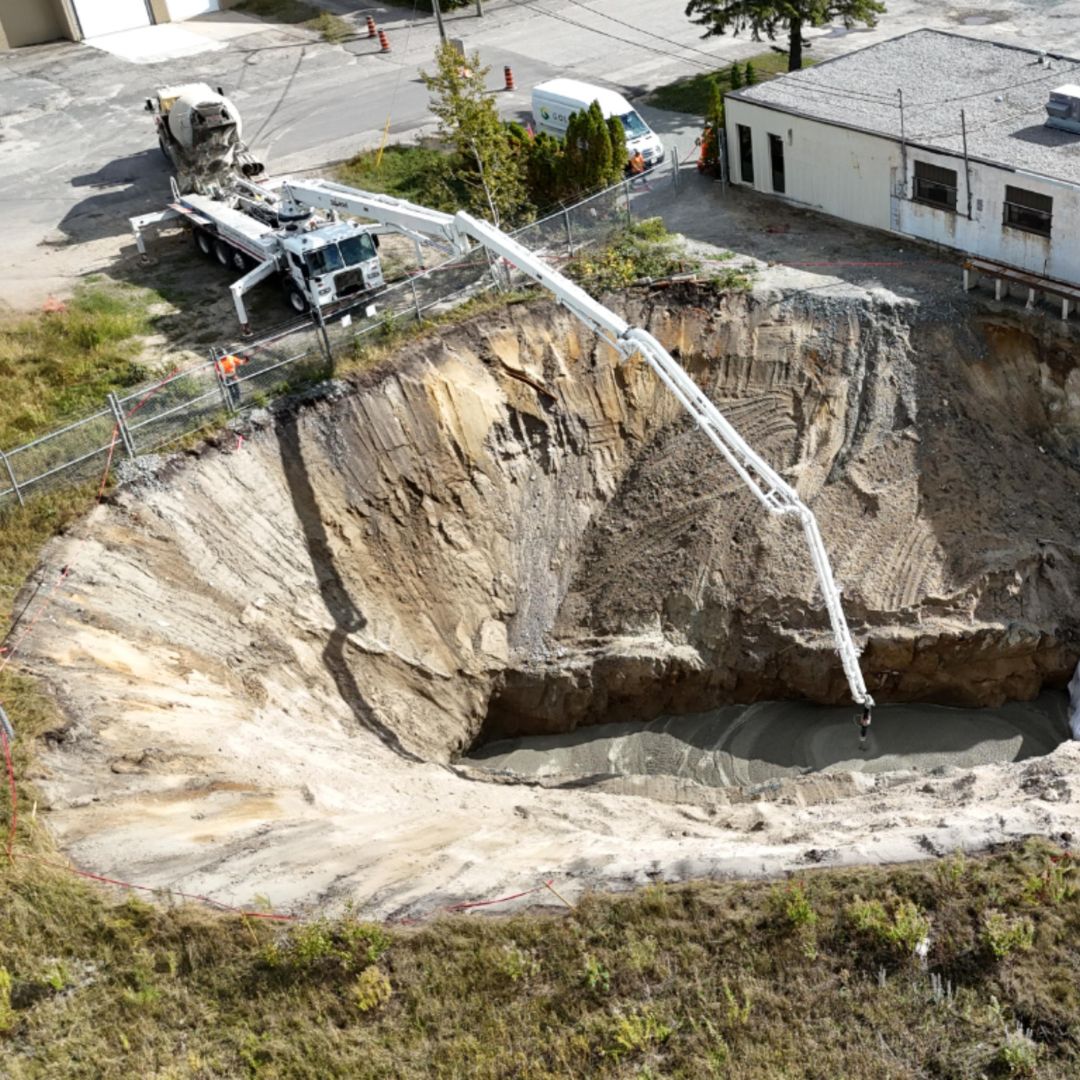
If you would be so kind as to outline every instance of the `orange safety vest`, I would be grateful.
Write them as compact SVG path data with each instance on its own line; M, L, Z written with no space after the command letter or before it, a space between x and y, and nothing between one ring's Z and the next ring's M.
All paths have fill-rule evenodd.
M644 172L645 166L645 161L642 155L638 152L631 157L629 163L631 172L635 174L640 174Z
M235 375L236 367L247 363L246 359L230 354L220 358L218 362L220 370L224 376L229 377Z

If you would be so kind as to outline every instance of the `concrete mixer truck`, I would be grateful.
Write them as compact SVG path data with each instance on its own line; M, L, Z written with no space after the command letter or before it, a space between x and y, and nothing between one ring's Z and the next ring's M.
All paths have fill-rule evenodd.
M243 143L240 113L222 91L199 82L162 88L146 102L146 110L153 114L161 150L176 172L170 181L171 195L164 209L130 219L140 255L147 256L143 232L150 226L173 223L190 228L196 251L241 275L230 287L241 326L249 327L244 295L265 279L278 278L288 303L297 314L375 291L384 284L378 249L378 235L385 227L296 208L287 195L287 177L272 179L261 176L264 168Z
M181 193L215 194L215 190L228 189L238 175L249 179L259 176L264 170L264 165L254 157L242 141L242 126L239 112L219 87L216 91L202 82L160 88L154 97L146 100L145 110L153 114L161 151L174 168L178 188Z

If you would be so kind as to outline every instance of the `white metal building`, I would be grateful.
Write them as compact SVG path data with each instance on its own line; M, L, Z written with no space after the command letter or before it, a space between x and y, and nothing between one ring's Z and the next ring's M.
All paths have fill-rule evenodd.
M725 100L730 180L854 222L932 241L1036 275L1075 285L1080 277L1080 60L937 31L921 30L728 95Z

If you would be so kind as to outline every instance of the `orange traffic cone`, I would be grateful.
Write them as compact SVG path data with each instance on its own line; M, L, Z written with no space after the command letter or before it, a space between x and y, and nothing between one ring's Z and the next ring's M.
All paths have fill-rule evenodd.
M367 38L374 38L377 34L377 30L375 22L371 15L366 16L367 32Z
M516 89L513 73L510 66L504 66L504 78L505 82L504 89L508 91L512 91Z
M387 34L381 29L377 31L378 38L380 45L380 52L385 53L392 51Z

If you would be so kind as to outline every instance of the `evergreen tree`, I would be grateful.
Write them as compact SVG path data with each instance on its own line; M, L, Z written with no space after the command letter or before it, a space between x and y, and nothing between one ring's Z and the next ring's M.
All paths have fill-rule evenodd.
M587 112L572 113L569 118L560 159L559 180L560 197L564 199L581 188L586 165L586 156L588 116Z
M612 158L612 149L610 136L606 122L598 102L594 100L588 109L589 123L589 137L588 158L589 166L586 172L586 181L582 186L583 191L590 191L607 185L607 179L611 172Z
M527 144L526 180L531 200L542 213L561 201L560 175L561 171L561 148L558 140L545 132L539 132Z
M731 90L736 90L742 87L743 83L742 76L742 70L738 64L733 64L729 73L729 85Z
M704 171L712 175L719 175L721 161L720 154L720 140L724 125L724 110L723 97L718 82L714 80L711 85L710 98L705 117L704 144L702 158Z
M706 27L705 37L723 35L729 28L735 36L742 30L748 30L754 40L760 40L763 33L771 42L780 33L787 32L789 38L788 55L788 71L796 71L802 67L803 34L804 28L821 26L838 17L846 29L852 29L857 22L873 27L878 16L886 11L883 0L689 0L685 12L692 22Z
M757 81L756 73L752 63L748 61L746 65L745 74L745 85L749 87L755 85Z
M611 116L606 119L612 152L611 169L604 184L609 185L619 182L623 177L625 168L628 161L628 153L626 145L625 131L619 116Z

